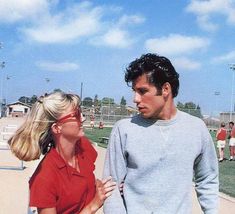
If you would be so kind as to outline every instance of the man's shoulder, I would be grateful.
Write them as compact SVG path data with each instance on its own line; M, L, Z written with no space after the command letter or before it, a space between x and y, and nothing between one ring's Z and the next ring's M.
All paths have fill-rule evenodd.
M205 124L203 120L201 118L191 115L188 113L181 111L179 111L181 119L182 120L185 122L190 123L191 125L195 124L196 125L205 126Z
M132 120L135 116L132 117L127 118L123 118L123 119L117 121L114 125L114 127L119 127L126 126L130 125Z
M120 120L115 123L113 129L127 129L135 127L135 126L139 126L142 122L140 115L136 115L128 118L125 118Z

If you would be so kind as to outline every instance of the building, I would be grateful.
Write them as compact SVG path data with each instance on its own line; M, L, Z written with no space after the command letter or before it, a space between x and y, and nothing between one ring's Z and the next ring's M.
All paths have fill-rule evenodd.
M19 101L18 101L14 103L12 103L7 105L7 109L6 116L11 117L23 117L27 115L30 111L31 107L31 105L26 104Z
M221 112L220 115L220 121L223 122L227 123L231 121L235 122L235 112Z

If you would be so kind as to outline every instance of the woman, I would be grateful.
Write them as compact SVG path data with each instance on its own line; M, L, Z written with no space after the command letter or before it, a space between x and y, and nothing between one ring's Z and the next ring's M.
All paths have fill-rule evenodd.
M97 153L83 133L81 112L79 107L80 103L80 99L77 95L55 92L39 99L33 106L29 116L13 137L9 141L12 152L21 160L28 161L38 159L42 153L45 155L35 171L29 182L30 190L30 207L37 207L38 213L43 214L56 214L60 213L67 214L75 213L86 214L91 214L96 212L102 205L105 199L110 196L116 184L110 177L101 181L95 179L93 172L95 168L94 163L97 157Z

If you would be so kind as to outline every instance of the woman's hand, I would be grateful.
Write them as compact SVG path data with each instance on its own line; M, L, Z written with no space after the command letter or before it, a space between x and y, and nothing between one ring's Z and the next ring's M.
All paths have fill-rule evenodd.
M114 190L116 186L116 182L114 182L112 181L112 177L108 177L108 178L102 180L102 181L98 179L96 181L96 194L93 200L96 205L100 208L103 204L106 198L110 196L111 195L113 190Z
M107 198L111 195L113 190L114 190L116 186L116 182L114 182L113 183L112 178L111 176L107 178L102 180L102 181L98 179L96 181L96 192L95 196L91 202L79 213L82 214L91 214L96 212L103 204L106 198Z

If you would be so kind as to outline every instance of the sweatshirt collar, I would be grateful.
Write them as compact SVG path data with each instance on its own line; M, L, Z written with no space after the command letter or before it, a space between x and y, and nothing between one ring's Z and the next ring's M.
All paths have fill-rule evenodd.
M153 125L162 126L166 126L174 124L179 118L180 116L180 112L177 108L176 114L172 118L168 120L153 119L149 119L143 118L140 114L140 118L143 122Z

